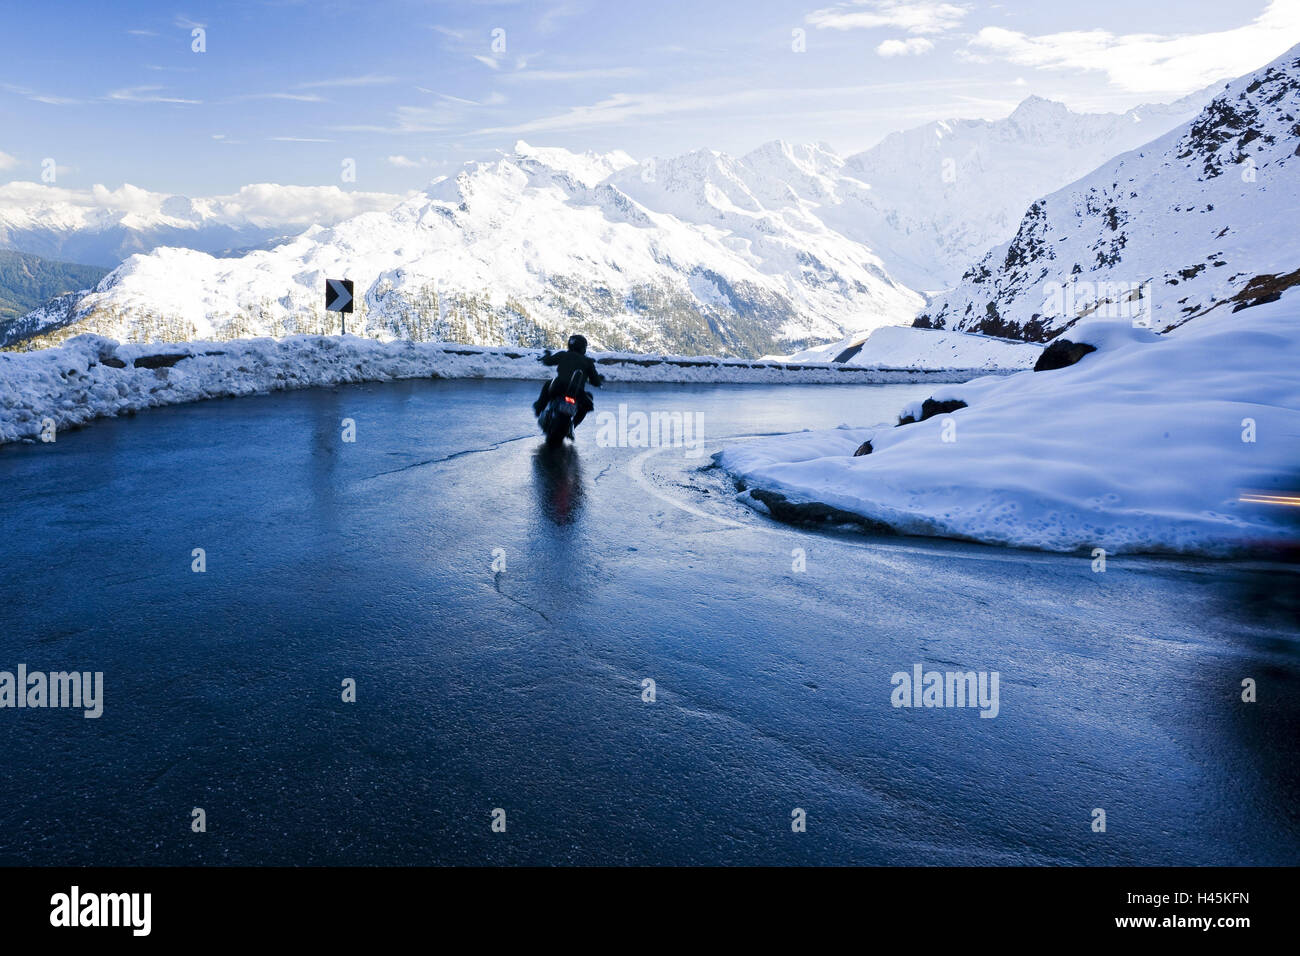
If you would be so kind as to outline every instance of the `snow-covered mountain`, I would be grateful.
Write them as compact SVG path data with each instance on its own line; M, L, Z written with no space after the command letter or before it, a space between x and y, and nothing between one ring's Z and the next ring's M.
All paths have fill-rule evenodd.
M1150 141L1194 116L1212 95L1208 89L1166 105L1144 105L1119 114L1073 112L1063 104L1031 95L1003 120L944 120L890 135L873 148L848 158L841 173L871 187L866 209L845 233L868 236L895 276L915 289L930 291L952 287L970 264L994 245L1011 238L1027 205L1034 199L1080 177L1111 158Z
M252 184L230 195L198 198L152 192L127 184L113 191L99 184L85 191L29 182L16 181L0 187L0 248L113 269L129 256L163 246L189 248L214 253L245 249L300 232L312 224L329 225L364 212L390 208L403 198L392 194L345 191L337 187Z
M615 177L618 187L648 207L670 213L690 223L737 228L761 210L778 211L789 219L814 220L874 250L893 278L916 290L939 290L955 285L963 271L990 247L1011 238L1029 201L1081 176L1112 157L1155 138L1194 116L1213 94L1208 89L1166 105L1144 105L1119 114L1073 112L1062 104L1031 95L1003 120L943 120L891 135L872 149L844 158L825 145L795 145L774 140L739 158L704 149L671 159L651 159Z
M442 338L476 344L550 344L580 326L599 348L749 355L782 352L910 321L925 304L917 290L941 287L991 243L1011 236L1016 219L1040 183L1050 189L1190 115L1189 102L1116 114L1081 114L1032 97L1004 120L934 124L890 137L870 151L845 159L826 146L771 142L739 158L709 149L637 162L624 153L580 154L522 143L498 161L475 164L382 212L368 213L237 258L217 259L192 250L165 248L128 260L89 295L54 302L0 333L5 340L66 326L129 340L322 332L339 327L321 308L325 277L349 277L358 282L359 311L349 328L379 337Z
M1277 298L1283 289L1300 282L1300 236L1294 228L1300 214L1300 54L1299 45L1264 68L1226 85L1195 118L1147 145L1119 157L1076 182L1030 204L1013 239L994 248L966 272L959 287L929 305L916 324L1044 341L1088 316L1129 320L1165 332L1214 310L1231 311Z
M128 260L65 314L49 321L126 339L218 337L328 330L322 302L325 277L349 277L358 282L359 313L349 323L353 330L383 338L442 339L477 344L553 344L578 326L598 348L754 355L840 336L846 329L907 322L923 302L920 296L893 280L869 248L832 230L773 183L764 186L782 205L753 202L711 222L689 222L690 201L663 211L638 201L628 191L669 195L679 181L712 195L704 169L725 179L732 160L720 154L692 154L642 177L625 154L579 154L518 144L512 155L475 165L383 213L366 213L329 228L314 227L288 243L237 258L216 258L196 251L164 248Z

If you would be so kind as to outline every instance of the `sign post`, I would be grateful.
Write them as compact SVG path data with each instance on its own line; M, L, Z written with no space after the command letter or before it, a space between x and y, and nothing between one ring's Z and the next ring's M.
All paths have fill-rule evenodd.
M327 311L335 311L340 313L342 334L346 334L346 314L353 312L353 301L354 285L351 279L327 279L325 293L325 307Z

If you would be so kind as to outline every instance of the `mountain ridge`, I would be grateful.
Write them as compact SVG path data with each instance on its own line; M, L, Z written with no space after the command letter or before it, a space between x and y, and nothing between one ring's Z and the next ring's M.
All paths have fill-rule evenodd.
M1141 110L1163 122L1187 106L1140 107L1125 114L1081 114L1031 96L1004 120L940 122L885 138L927 143L925 151L903 150L883 163L881 146L844 158L825 145L769 141L738 157L712 149L638 161L622 152L580 153L518 141L513 151L440 179L384 211L370 211L275 242L272 247L229 259L165 246L130 258L86 296L31 314L22 325L24 335L93 331L125 340L323 333L338 326L319 306L325 276L358 279L358 314L349 325L381 338L445 339L477 344L556 345L577 325L601 348L751 356L786 351L887 325L905 325L927 304L918 290L941 281L940 268L914 269L918 258L938 262L1001 228L1007 199L991 204L961 200L969 189L983 197L988 182L1032 182L1071 168L1057 153L1076 119L1088 128L1077 134L1099 151L1131 139ZM891 205L890 193L907 194L923 192L943 210L960 242ZM927 145L946 136L961 159L954 184L942 181L944 153Z
M917 318L915 325L1046 341L1088 316L1127 318L1164 333L1228 304L1233 310L1277 298L1283 289L1300 282L1300 244L1289 225L1300 212L1300 49L1299 45L1261 69L1230 82L1195 117L1156 140L1121 155L1087 175L1030 203L1013 238L992 248L965 273L959 286L934 300Z

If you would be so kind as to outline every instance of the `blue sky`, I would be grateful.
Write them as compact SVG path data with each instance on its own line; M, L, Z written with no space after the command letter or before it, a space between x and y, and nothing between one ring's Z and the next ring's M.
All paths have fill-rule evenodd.
M533 144L664 156L704 146L740 153L771 139L823 141L845 153L868 147L890 131L944 117L998 118L1031 93L1065 101L1074 108L1120 110L1141 102L1165 101L1265 63L1300 40L1300 0L1023 2L694 0L435 3L412 0L224 0L220 4L63 2L11 4L3 14L5 58L0 63L0 181L40 179L42 159L55 159L60 187L133 184L153 190L202 195L229 192L254 181L402 192L523 139ZM355 160L356 182L341 182L342 162ZM205 52L194 52L194 29L202 29Z

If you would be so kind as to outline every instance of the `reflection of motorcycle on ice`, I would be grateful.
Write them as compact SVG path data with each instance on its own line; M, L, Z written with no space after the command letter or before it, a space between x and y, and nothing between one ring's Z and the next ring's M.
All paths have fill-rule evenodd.
M549 445L561 445L566 437L573 439L575 428L594 407L594 400L586 385L602 386L603 378L592 360L586 356L587 341L584 336L575 334L569 337L567 352L552 353L548 349L540 360L544 365L557 367L556 377L544 384L538 399L533 406L540 427Z
M580 456L575 447L562 442L553 446L549 442L536 447L533 458L534 480L541 512L556 525L570 525L577 521L582 510L584 493Z

